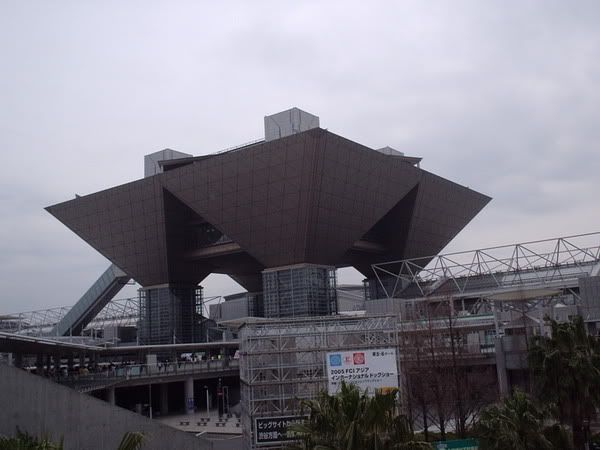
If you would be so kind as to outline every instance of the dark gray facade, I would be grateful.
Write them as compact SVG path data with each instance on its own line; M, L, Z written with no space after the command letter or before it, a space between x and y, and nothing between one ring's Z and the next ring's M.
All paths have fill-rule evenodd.
M149 288L139 290L139 312L138 335L139 343L143 345L196 342L204 340L203 325L204 319L201 314L202 302L202 289L194 286L162 286Z
M263 272L264 317L298 317L331 315L337 313L336 282L335 267L304 264L277 269L268 269Z
M51 213L142 286L171 285L195 286L211 273L228 274L250 292L261 292L263 288L263 271L301 264L337 267L353 266L367 277L372 277L371 263L436 254L489 202L491 198L418 168L419 158L407 157L397 152L379 152L319 128L302 131L291 126L291 135L256 143L218 154L159 162L162 173L49 207ZM315 313L329 307L324 304L314 308Z
M305 263L355 267L370 276L370 263L435 254L478 213L490 198L415 167L401 157L382 154L321 129L312 130L227 153L196 158L188 164L144 179L48 207L47 210L143 286L171 283L197 284L211 272L231 274L246 287L262 287L260 273L266 268ZM217 241L224 234L230 242ZM212 230L214 241L209 240Z

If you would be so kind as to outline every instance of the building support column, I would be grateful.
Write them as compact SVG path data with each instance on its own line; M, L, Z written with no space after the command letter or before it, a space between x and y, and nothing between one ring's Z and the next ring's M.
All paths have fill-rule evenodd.
M336 267L311 264L298 264L290 266L269 268L262 271L263 283L264 317L300 317L329 315L337 313L336 274Z
M111 406L115 406L116 404L116 391L115 387L111 387L107 388L107 401Z
M149 384L148 387L148 396L149 414L149 418L152 419L153 419L153 413L152 390L152 384Z
M160 385L160 412L161 416L165 416L167 415L169 411L168 406L168 383L164 383Z
M199 337L197 336L199 327L194 317L198 301L201 301L200 287L195 285L159 285L140 288L140 303L143 313L140 317L138 328L138 340L143 345L166 344L197 342ZM161 326L157 321L160 316ZM166 326L163 324L171 324Z
M14 363L15 367L20 368L22 368L23 362L23 358L21 353L17 353L15 354L14 355Z
M192 377L188 377L184 382L184 396L185 408L186 414L192 414L195 412L194 403L194 382Z
M210 396L209 389L208 385L204 385L204 389L206 394L206 411L207 417L210 417Z
M43 375L43 355L44 354L38 353L36 357L36 374L39 375Z
M52 357L53 361L54 377L56 380L60 379L61 373L60 364L61 366L61 360L60 351L59 353L58 351L54 353Z
M508 382L508 376L506 368L506 356L504 351L503 340L502 336L495 339L495 350L496 364L498 383L498 387L500 396L503 397L509 395Z

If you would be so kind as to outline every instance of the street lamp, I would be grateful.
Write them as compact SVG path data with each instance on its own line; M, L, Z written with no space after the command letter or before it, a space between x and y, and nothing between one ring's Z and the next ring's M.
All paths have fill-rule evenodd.
M206 391L206 400L207 416L209 415L209 403L210 405L209 396L209 392L207 384L206 386L205 384L204 388Z

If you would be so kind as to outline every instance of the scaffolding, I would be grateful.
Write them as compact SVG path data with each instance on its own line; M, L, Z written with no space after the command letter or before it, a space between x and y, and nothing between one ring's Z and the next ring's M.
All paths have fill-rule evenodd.
M263 272L264 317L288 317L323 316L337 313L336 278L336 272L334 267L305 264L282 268L268 269Z
M327 388L326 356L328 352L364 349L397 348L399 342L397 316L357 317L328 316L324 317L270 320L260 319L246 323L240 331L240 374L242 405L242 424L246 448L257 448L253 438L255 418L296 416L300 414L302 400L315 398L319 392ZM268 448L282 448L275 445Z

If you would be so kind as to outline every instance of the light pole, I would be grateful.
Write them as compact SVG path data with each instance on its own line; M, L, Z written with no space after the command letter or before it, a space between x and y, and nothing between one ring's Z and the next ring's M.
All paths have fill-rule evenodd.
M149 418L151 419L153 418L152 413L152 393L151 384L148 385L149 397Z
M204 387L206 391L206 400L207 416L209 415L209 403L210 405L209 396L209 392L208 387L206 384Z

